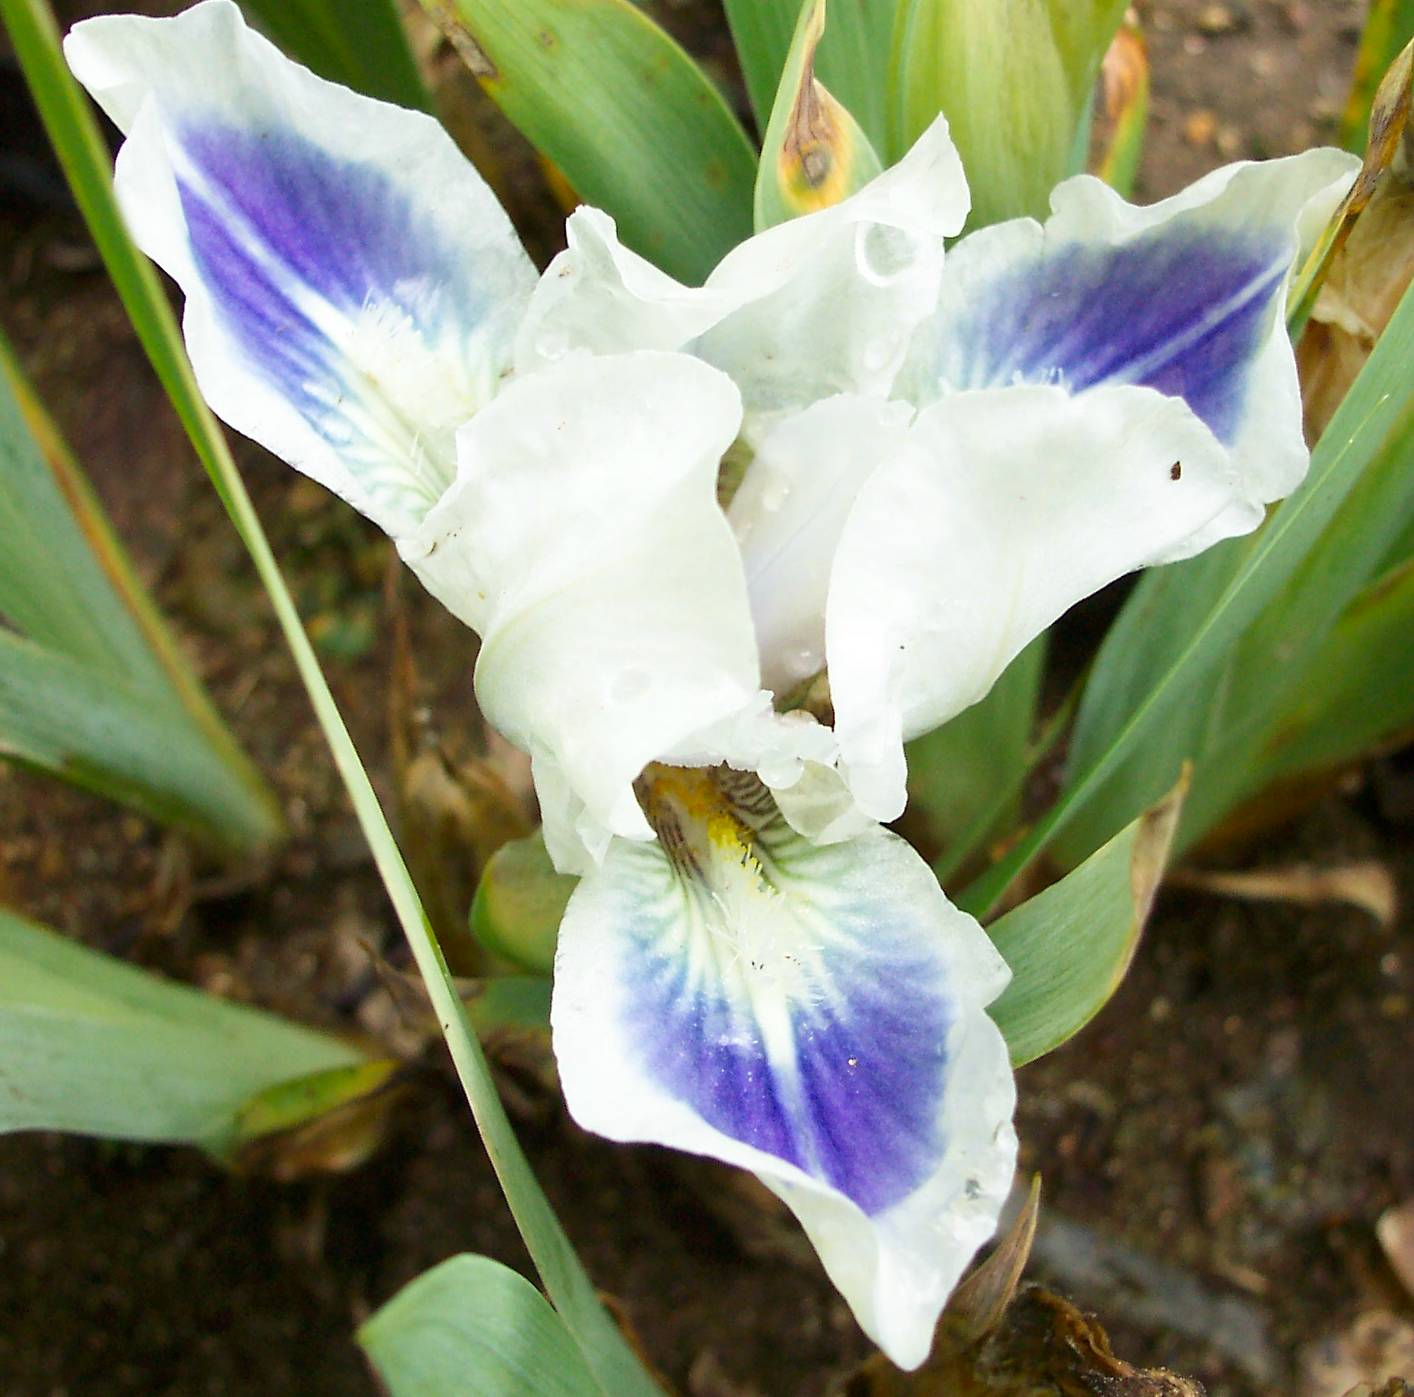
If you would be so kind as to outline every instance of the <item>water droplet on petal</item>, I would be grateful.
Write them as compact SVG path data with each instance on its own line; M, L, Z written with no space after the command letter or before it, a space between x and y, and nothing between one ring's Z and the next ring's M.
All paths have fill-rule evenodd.
M870 372L877 372L888 367L898 354L901 346L901 339L896 335L886 335L869 341L865 344L861 356L863 367Z
M786 655L784 668L793 681L802 682L820 671L823 663L823 655L817 647L806 646L795 649Z
M855 236L855 258L858 269L865 279L877 285L886 286L896 281L913 267L924 251L924 239L907 230L880 224L864 223L857 228Z
M563 357L569 351L569 335L565 330L549 328L541 331L535 338L535 350L540 357L547 360L556 360Z
M767 513L774 513L779 512L786 502L791 492L789 483L783 480L779 480L767 485L763 490L760 499L760 509Z

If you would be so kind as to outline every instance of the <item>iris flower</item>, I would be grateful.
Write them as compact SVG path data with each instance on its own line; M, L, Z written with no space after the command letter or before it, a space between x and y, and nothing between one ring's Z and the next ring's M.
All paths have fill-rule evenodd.
M1058 187L1050 219L993 225L947 248L969 210L965 176L941 118L901 162L843 203L761 233L735 249L700 288L682 286L619 244L608 216L585 207L568 220L569 247L539 278L494 197L435 120L330 85L284 58L225 0L207 0L173 20L103 17L76 26L66 44L73 70L124 133L116 185L133 236L185 292L185 336L201 389L224 420L340 495L385 530L429 589L481 637L475 689L488 719L530 755L552 857L581 879L561 926L552 1011L555 1047L569 1110L586 1127L617 1140L658 1142L751 1169L794 1210L863 1328L903 1367L921 1363L945 1298L995 1223L1015 1166L1014 1089L1004 1041L986 1011L1009 973L980 926L949 903L918 854L884 827L905 805L904 745L981 698L1017 651L1071 605L1115 578L1250 530L1306 470L1297 383L1282 307L1293 263L1349 183L1353 162L1333 150L1222 169L1154 207L1135 208L1088 176Z

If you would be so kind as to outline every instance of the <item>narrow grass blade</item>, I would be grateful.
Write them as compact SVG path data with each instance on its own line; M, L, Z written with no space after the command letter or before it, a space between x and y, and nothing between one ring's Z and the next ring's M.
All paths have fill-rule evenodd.
M357 1066L367 1061L359 1051L337 1039L162 979L68 940L0 908L0 1131L51 1129L139 1141L193 1143L222 1154L236 1136L238 1113L247 1100L277 1084L312 1073Z
M765 134L755 190L754 219L757 231L839 203L881 172L880 160L855 118L816 77L815 61L826 23L826 0L805 0Z
M1356 591L1401 532L1414 482L1406 463L1414 427L1414 387L1407 370L1414 352L1414 296L1408 293L1315 451L1308 478L1299 491L1279 506L1261 532L1176 568L1153 573L1142 581L1104 644L1082 706L1071 773L1061 797L1023 840L968 891L963 900L970 910L990 908L1012 879L1094 800L1103 814L1090 810L1091 837L1104 838L1124 821L1126 801L1103 788L1117 776L1135 791L1175 778L1175 762L1185 756L1192 712L1206 722L1223 669L1243 635L1291 585L1322 536L1352 497L1357 501L1341 520L1342 544ZM1328 572L1310 574L1302 594L1329 606L1333 596L1321 590L1341 582ZM1087 730L1084 710L1093 691L1108 718ZM1071 843L1071 858L1084 852Z
M1164 872L1183 797L1183 783L1168 797L1128 826L1069 875L999 919L987 929L1014 973L1011 983L989 1011L1005 1035L1015 1067L1036 1059L1064 1043L1094 1017L1119 987L1130 964Z
M320 75L380 99L411 108L430 109L430 101L411 50L396 0L242 0L244 10L290 55Z
M581 197L613 215L624 242L679 279L699 282L732 247L750 235L756 157L743 129L705 74L669 36L627 0L421 0L494 100L537 149L554 163Z
M43 0L0 0L0 11L76 198L141 340L251 556L267 592L393 906L406 935L491 1160L531 1256L562 1319L575 1338L605 1395L634 1397L659 1391L607 1314L535 1178L509 1124L484 1057L367 774L338 711L227 444L198 391L177 325L154 271L128 239L112 193L109 158L91 114L64 65L53 17Z
M599 1389L561 1320L529 1281L502 1264L484 1256L461 1253L413 1280L360 1327L358 1338L393 1397L509 1397L510 1393L539 1397L593 1397Z

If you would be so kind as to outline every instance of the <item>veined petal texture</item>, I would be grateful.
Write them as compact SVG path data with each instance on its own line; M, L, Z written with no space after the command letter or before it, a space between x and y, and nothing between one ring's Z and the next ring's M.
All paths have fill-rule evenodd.
M740 553L715 496L719 460L740 427L740 397L727 376L686 355L645 352L596 358L580 354L511 382L458 434L458 480L400 551L435 596L483 637L475 681L486 719L535 758L551 853L563 871L583 872L614 834L647 839L651 834L631 788L645 764L690 743L696 733L762 707L756 651Z
M1007 968L976 921L950 906L926 865L903 840L877 827L846 841L818 847L791 831L760 784L740 773L655 767L646 778L645 802L659 835L658 843L613 842L603 865L576 889L560 931L552 1015L556 1051L568 1106L582 1126L617 1140L658 1142L751 1169L793 1209L864 1329L902 1366L915 1367L926 1357L939 1311L976 1249L991 1234L1015 1167L1014 1086L1003 1039L984 1009L1006 984Z
M887 393L906 352L911 331L932 310L942 269L945 238L960 231L968 210L966 181L943 119L939 118L900 162L838 205L770 228L733 249L699 289L683 286L619 244L612 219L598 210L580 209L568 221L569 248L551 264L533 299L518 349L518 364L526 369L578 348L604 354L632 348L687 349L730 374L743 392L749 436L756 415L788 410L839 392Z
M1102 385L1142 385L1183 400L1233 454L1242 504L1270 502L1294 489L1307 468L1294 357L1284 324L1285 292L1298 256L1319 232L1359 166L1354 157L1326 148L1275 161L1224 166L1173 197L1144 208L1132 206L1094 177L1081 176L1057 186L1046 224L1020 218L963 238L950 255L935 318L918 333L903 380L903 392L920 405L948 392L1019 384L1057 385L1074 394ZM1224 536L1217 530L1194 541L1191 552Z
M534 282L534 270L492 193L433 118L367 98L312 75L246 26L231 0L206 0L173 19L108 16L75 25L64 46L74 73L128 137L119 155L115 184L125 216L138 244L178 282L186 296L184 333L202 391L220 417L342 496L395 537L409 532L451 481L455 430L489 398L509 364L513 336Z

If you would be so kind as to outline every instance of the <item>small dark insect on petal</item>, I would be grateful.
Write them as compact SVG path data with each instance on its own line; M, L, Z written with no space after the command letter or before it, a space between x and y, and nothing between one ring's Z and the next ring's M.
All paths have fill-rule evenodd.
M1181 479L1182 471L1182 465L1180 461L1175 461L1170 468L1169 474L1171 481L1177 481Z

